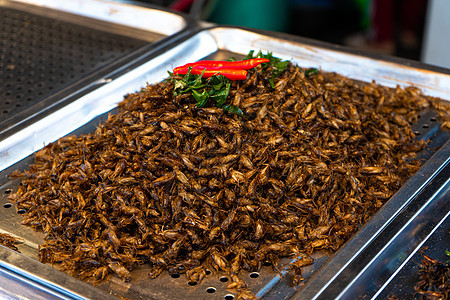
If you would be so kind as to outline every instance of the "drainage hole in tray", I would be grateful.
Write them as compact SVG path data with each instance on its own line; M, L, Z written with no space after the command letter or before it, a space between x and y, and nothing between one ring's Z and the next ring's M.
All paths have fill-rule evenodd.
M430 120L430 122L435 122L438 120L434 117L431 117Z
M427 124L423 124L423 126L421 127L425 128L429 128L429 125Z
M259 277L259 273L257 272L253 272L248 275L252 278L258 278Z
M2 206L5 208L9 208L12 207L12 204L10 203L6 203Z
M208 287L206 290L207 293L215 293L216 292L216 288L214 287Z
M189 280L188 285L193 286L197 285L197 282L195 281L190 281Z
M419 131L415 131L414 133L417 137L418 135L419 137L420 133Z
M169 275L171 276L171 277L175 279L180 278L181 275L178 273L174 273Z
M230 294L228 294L224 296L224 299L227 300L233 300L235 298L234 295Z
M20 209L16 212L19 214L23 214L27 211L24 209Z
M272 264L272 263L268 261L264 261L266 262L263 262L263 266L271 266Z
M210 275L212 273L211 270L207 269L206 268L205 273L206 275Z
M12 189L7 189L3 192L6 194L11 194L12 193Z
M219 278L219 281L224 282L228 282L229 279L227 278L229 277L223 276Z

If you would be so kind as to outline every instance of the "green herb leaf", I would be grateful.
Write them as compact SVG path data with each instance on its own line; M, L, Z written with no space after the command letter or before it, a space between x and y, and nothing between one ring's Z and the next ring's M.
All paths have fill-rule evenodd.
M216 104L217 107L223 107L223 106L225 103L229 93L231 85L230 83L226 83L224 88L222 89L217 89L219 90L212 89L213 92L210 95L211 100L212 100L217 103Z
M191 83L188 85L191 85L191 88L194 89L202 88L204 86L202 82L202 77L206 69L204 69L200 75L195 76L195 80ZM189 69L189 73L191 68L191 66Z
M200 93L196 90L192 90L192 94L194 98L196 101L196 105L199 107L203 107L206 105L208 98L208 94L205 88L202 93Z
M250 50L246 57L245 56L244 60L255 58L253 55L254 54L254 50Z
M219 75L212 75L208 81L208 85L212 88L217 90L221 89L224 83L228 82L228 81L225 76L219 74Z
M196 102L197 107L205 107L209 102L217 107L221 107L230 112L243 116L242 112L239 108L225 104L227 100L231 86L229 79L222 75L214 75L207 79L201 77L203 76L204 70L201 75L197 75L191 74L191 67L187 73L181 78L172 75L172 80L174 84L174 89L173 94L176 96L186 93L191 93ZM227 109L224 108L226 105Z
M308 77L311 75L316 74L318 73L318 69L316 68L308 68L310 69L306 69L305 72L305 76Z
M290 62L289 60L282 60L281 58L275 57L273 56L272 52L268 52L267 54L263 54L261 50L259 50L257 54L254 56L254 50L251 50L244 59L261 58L265 58L270 60L270 62L261 64L263 65L263 66L266 70L270 68L272 69L272 72L268 80L271 85L272 89L273 87L274 89L275 85L274 79L280 76L283 71L286 70Z
M184 75L182 79L177 79L173 78L174 86L174 96L177 96L181 94L186 93L192 90L204 88L206 84L202 82L202 76L204 72L204 70L201 75L197 75L191 74L191 68L189 68L188 72Z

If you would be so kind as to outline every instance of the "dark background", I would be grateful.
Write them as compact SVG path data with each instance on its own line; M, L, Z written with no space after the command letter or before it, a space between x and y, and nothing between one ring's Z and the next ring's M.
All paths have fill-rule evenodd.
M417 60L421 58L422 43L428 3L428 0L141 0L137 2L145 2L190 14L198 19L218 24L237 25L287 33L365 50L369 52L375 52Z

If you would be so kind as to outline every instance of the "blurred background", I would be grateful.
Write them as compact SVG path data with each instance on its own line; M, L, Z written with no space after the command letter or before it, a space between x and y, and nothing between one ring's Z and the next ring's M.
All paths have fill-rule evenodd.
M450 0L445 0L138 0L137 2L145 2L190 14L197 19L218 24L236 25L287 33L356 48L366 51L391 55L420 61L444 67L450 68L450 55L447 50L450 46Z

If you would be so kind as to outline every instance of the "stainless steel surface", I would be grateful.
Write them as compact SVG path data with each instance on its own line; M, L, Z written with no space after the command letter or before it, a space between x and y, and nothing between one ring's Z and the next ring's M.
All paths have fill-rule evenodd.
M433 230L426 239L420 249L407 259L402 265L377 292L376 299L386 299L391 296L396 295L405 299L413 299L416 294L414 287L420 280L420 276L418 273L419 267L422 263L424 259L424 255L444 263L448 262L448 257L442 248L447 248L450 243L450 217L447 213L447 217L440 222ZM447 192L447 197L450 198L450 191Z
M0 142L0 192L0 212L5 218L0 221L0 230L22 238L25 242L18 248L32 259L36 259L37 247L43 236L19 224L20 217L5 197L10 189L14 189L17 182L9 181L6 177L12 169L26 167L31 161L30 155L44 145L72 132L88 132L102 118L122 100L124 94L138 90L148 83L159 82L167 76L167 71L178 65L204 58L223 59L232 56L241 57L254 48L272 52L277 56L292 60L304 67L318 67L328 71L334 71L358 80L373 81L391 87L398 85L414 85L422 89L424 93L450 99L450 71L425 70L420 67L344 52L321 45L309 44L300 39L288 39L236 28L218 27L203 30L178 45L164 50L156 56L117 78L103 78L99 80L104 84ZM280 277L268 267L263 267L258 276L245 273L241 275L256 294L268 299L284 299L294 295L299 298L319 297L326 288L335 285L334 279L348 271L347 267L351 265L365 249L370 249L372 243L392 224L401 221L395 228L398 232L385 241L394 245L398 236L405 238L404 234L410 230L400 230L405 225L411 226L436 203L440 204L448 200L430 192L436 185L439 191L444 184L435 180L448 163L450 149L448 144L433 156L419 172L337 253L331 257L326 253L315 253L316 264L304 270L304 278L311 278L306 286L290 287L289 276ZM220 280L220 274L209 274L201 284L190 286L184 277L174 278L165 273L153 280L148 278L147 271L144 266L132 273L133 280L128 284L115 277L108 282L99 286L97 290L131 299L150 298L180 299L188 297L198 299L225 299L232 299L226 290L226 283ZM352 285L358 283L350 280L339 290L330 291L329 295L338 296L341 291L353 291ZM367 269L358 265L350 271L363 278ZM432 193L421 201L415 200L425 191ZM377 258L373 256L372 265L378 265ZM422 131L423 137L432 131ZM79 290L76 284L71 289ZM401 215L406 211L412 215ZM316 270L326 263L320 271Z
M155 8L105 0L80 0L70 1L48 0L1 0L0 5L6 5L12 7L18 7L24 9L28 9L26 5L35 12L66 20L91 26L97 29L120 32L125 35L141 38L146 38L150 41L154 41L155 34L161 36L169 36L181 31L187 24L186 19L173 12Z
M62 273L51 267L38 262L4 247L0 245L0 297L8 299L102 299L113 298L112 296L92 286L82 282L72 277Z
M135 61L143 57L149 57L159 47L175 40L189 31L194 24L181 14L155 8L100 0L85 1L81 0L66 1L0 0L0 58L0 82L0 141L39 119L45 114L49 114L73 99L77 98L76 94L86 93L86 89L107 82L105 78L126 70Z

